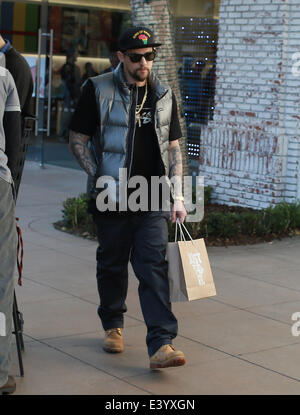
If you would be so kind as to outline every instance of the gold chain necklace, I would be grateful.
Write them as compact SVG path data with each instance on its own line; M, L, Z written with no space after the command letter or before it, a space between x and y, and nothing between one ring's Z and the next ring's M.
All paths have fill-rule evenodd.
M139 127L141 127L141 118L140 114L146 101L148 91L147 82L146 83L145 93L141 104L138 110L137 112L136 110L136 124L137 122L139 123Z

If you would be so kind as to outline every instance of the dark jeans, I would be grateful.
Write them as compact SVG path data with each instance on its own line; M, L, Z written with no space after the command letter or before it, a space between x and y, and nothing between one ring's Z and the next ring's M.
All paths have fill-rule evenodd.
M127 294L128 282L128 264L130 259L135 274L139 281L139 286L138 290L141 307L147 328L147 335L146 340L149 356L155 353L159 347L165 344L171 344L177 333L177 321L171 310L171 304L169 300L168 264L165 258L168 235L168 226L169 212L145 212L136 214L99 214L93 216L97 229L99 244L97 251L97 281L100 300L98 311L104 330L116 327L123 327L123 315L127 310L125 302Z

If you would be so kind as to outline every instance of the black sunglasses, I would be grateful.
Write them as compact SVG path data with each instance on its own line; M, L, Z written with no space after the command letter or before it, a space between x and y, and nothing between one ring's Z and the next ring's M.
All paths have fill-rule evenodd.
M156 55L155 51L151 51L153 52L148 52L144 54L133 53L127 52L123 52L125 56L126 55L130 58L131 62L135 63L140 62L140 61L143 57L147 60L145 61L152 61L154 60Z

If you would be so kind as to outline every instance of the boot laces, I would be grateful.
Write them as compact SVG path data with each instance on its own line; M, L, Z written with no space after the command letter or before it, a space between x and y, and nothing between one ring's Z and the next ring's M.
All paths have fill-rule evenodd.
M106 332L108 336L114 333L117 333L120 337L122 334L122 329L120 328L113 328L106 331Z

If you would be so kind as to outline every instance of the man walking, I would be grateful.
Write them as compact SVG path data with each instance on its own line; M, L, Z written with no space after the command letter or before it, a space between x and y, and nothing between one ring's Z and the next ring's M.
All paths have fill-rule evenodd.
M151 186L140 198L146 199L145 208L136 209L136 204L129 203L135 196L132 188L124 186L120 181L120 169L126 169L127 179L142 177L148 186L154 177L182 178L182 160L178 141L181 136L175 97L170 88L162 84L151 71L156 54L155 47L162 45L155 42L153 32L145 26L128 28L119 39L118 57L121 62L114 71L89 79L83 87L81 96L70 125L70 149L82 167L90 177L94 185L89 210L96 224L99 243L97 251L97 279L100 302L98 311L105 333L103 349L110 353L122 352L124 348L122 336L128 281L128 265L129 259L139 283L139 295L141 307L147 328L146 342L150 359L150 368L160 368L185 365L185 355L173 347L172 341L177 335L177 320L172 312L169 297L168 272L168 264L165 258L168 235L168 222L171 211L165 209L164 196L161 191L158 209L153 209L154 190ZM99 189L95 188L97 179L101 180L105 176L111 176L116 184L116 188L123 196L108 194L108 198L113 202L111 211L104 211L106 205L101 197L106 188L95 198ZM175 186L172 207L172 222L179 218L182 223L186 215L180 186ZM124 209L123 201L128 201L129 208Z
M0 67L0 99L1 103L0 108L0 256L1 260L0 273L0 385L0 395L14 392L16 386L13 377L8 375L11 364L11 350L13 297L14 289L14 271L17 257L15 213L15 203L13 195L13 183L11 171L7 165L15 166L21 135L21 121L19 100L16 87L12 76L7 69ZM6 127L4 127L4 117L6 121Z

